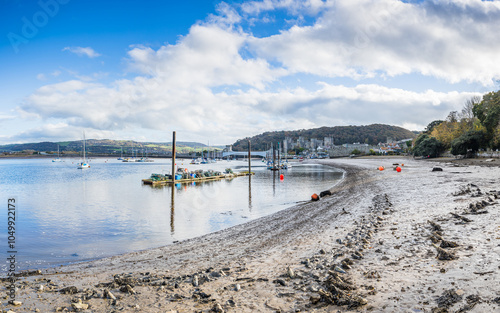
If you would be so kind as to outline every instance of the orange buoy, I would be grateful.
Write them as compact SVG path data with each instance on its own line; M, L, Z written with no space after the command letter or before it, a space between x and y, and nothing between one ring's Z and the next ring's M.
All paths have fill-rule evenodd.
M401 167L397 166L399 167L396 167L396 171L399 172L401 172L402 168L401 170Z
M319 200L319 196L315 193L311 196L311 200L314 201L318 201Z
M401 164L401 166L404 166L404 164Z
M380 170L378 171L383 171L384 169L383 165L382 167L381 165L378 169Z

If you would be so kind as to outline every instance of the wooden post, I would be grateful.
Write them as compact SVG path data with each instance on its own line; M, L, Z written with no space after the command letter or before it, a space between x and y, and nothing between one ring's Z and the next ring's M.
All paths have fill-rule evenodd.
M251 142L252 141L248 140L248 173L250 177L251 175Z
M278 169L282 168L281 167L281 158L280 154L281 146L279 141L278 143Z
M274 144L272 144L272 152L273 156L272 156L273 158L272 165L273 171L276 167L275 164L276 154L274 146Z
M175 181L175 168L176 150L176 133L177 132L173 131L172 152L172 182L174 185ZM172 188L174 187L173 185Z

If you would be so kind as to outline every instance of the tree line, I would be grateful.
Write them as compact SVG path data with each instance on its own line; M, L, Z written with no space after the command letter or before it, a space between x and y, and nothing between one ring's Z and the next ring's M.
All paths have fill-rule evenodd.
M436 157L445 151L449 150L453 155L462 155L466 157L472 157L478 150L496 149L500 149L500 89L499 91L487 93L481 97L475 96L467 100L460 112L456 111L451 111L445 120L438 120L432 121L420 135L415 140L413 146L413 152L415 156L419 156Z

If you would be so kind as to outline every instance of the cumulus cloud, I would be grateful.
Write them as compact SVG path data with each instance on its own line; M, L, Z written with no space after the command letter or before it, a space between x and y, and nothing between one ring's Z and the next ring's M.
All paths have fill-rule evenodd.
M79 56L86 56L90 58L95 58L101 56L101 54L100 54L95 51L90 47L66 47L61 50L63 51L68 51L73 53Z
M188 33L173 44L167 44L157 49L144 46L132 46L127 55L128 70L135 74L135 78L117 80L109 84L94 83L82 78L42 87L26 98L20 107L21 113L50 122L60 130L67 128L78 137L75 130L84 128L109 135L131 131L135 129L162 132L176 130L187 140L210 138L211 142L228 143L240 138L271 130L308 128L326 126L382 123L422 129L432 120L445 118L451 110L460 110L465 100L480 93L464 91L414 91L411 85L401 89L383 85L383 78L411 74L419 78L427 76L452 82L474 81L487 85L500 76L500 68L491 65L499 62L499 43L493 39L500 29L496 22L500 11L498 3L471 0L426 2L413 4L392 0L315 1L265 0L236 5L220 4L218 10L220 16L210 16L206 22L193 25ZM238 24L261 13L285 8L294 14L317 15L313 23L307 26L296 25L266 37L253 36L252 31ZM52 126L27 132L24 136L47 135L56 127ZM332 83L329 79L341 77L360 80L357 84ZM303 86L289 85L296 78L307 81ZM97 55L89 48L83 55Z
M322 14L312 26L295 26L274 36L252 39L251 48L258 52L259 57L277 60L290 71L335 77L339 76L356 78L373 76L378 72L391 76L414 73L441 78L450 82L469 81L491 84L496 78L500 77L500 69L491 65L500 61L498 53L500 42L494 39L495 35L500 32L500 25L496 22L500 17L500 3L476 0L460 1L426 1L416 4L405 3L395 0L354 0L350 1L337 1Z

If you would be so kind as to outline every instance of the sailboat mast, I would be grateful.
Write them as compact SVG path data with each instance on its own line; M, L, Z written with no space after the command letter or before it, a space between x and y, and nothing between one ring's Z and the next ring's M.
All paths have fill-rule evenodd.
M83 131L83 161L85 164L86 160L86 151L85 153L86 147L85 134Z

